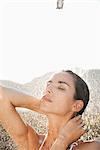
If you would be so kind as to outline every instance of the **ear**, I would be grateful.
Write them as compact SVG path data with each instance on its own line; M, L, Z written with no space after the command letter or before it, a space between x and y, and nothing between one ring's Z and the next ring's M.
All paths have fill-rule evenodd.
M82 100L75 100L75 102L72 107L72 111L75 112L79 112L84 106L84 104Z

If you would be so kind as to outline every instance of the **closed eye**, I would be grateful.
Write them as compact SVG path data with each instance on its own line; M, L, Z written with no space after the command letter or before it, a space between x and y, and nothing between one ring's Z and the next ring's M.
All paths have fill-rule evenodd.
M60 87L57 88L60 90L66 90L64 88Z

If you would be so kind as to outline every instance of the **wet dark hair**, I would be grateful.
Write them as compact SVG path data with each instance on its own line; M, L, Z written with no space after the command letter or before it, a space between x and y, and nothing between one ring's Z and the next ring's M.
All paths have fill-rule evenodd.
M63 72L69 73L73 78L74 79L75 89L74 99L77 100L82 100L84 104L83 108L78 112L77 113L76 115L81 115L84 111L89 101L89 90L88 86L84 80L75 73L70 70L63 70Z

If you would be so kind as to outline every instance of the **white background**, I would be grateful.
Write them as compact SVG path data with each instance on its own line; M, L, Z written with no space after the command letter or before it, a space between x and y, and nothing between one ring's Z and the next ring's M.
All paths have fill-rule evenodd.
M31 80L35 77L53 71L62 69L66 69L70 67L77 67L85 69L95 68L100 69L100 57L99 53L100 49L100 0L64 0L64 6L63 10L56 10L56 4L57 0L0 0L0 79L10 80L22 83L27 82Z

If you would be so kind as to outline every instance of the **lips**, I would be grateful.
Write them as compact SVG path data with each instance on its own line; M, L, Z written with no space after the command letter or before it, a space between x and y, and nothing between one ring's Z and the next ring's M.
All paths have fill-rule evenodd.
M48 102L52 102L48 96L46 95L45 95L41 98L44 100Z

